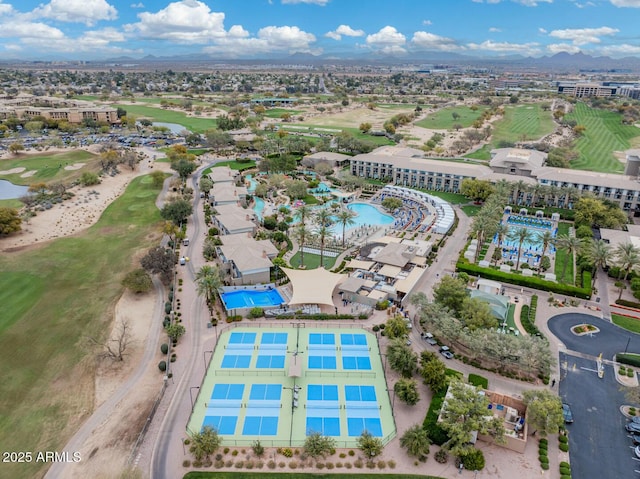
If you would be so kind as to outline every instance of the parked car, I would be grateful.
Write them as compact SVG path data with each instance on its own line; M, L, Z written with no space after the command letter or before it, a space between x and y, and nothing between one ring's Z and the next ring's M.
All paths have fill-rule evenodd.
M640 424L640 417L636 416L635 416L631 418L631 420L633 423L637 423Z
M640 424L635 423L633 422L629 422L631 423L627 423L625 426L626 431L632 433L640 434Z
M433 345L437 345L437 341L436 341L431 333L427 332L428 333L423 333L423 338L428 344Z
M565 423L570 424L568 423L573 423L574 419L573 418L572 412L570 407L567 403L563 403L562 406L563 412L563 416Z
M442 346L439 351L446 359L451 359L455 356L454 355L450 350L448 346Z
M635 454L637 458L640 458L640 444L638 447L637 445L634 449Z
M636 445L640 444L640 433L634 433L630 435L632 440L633 444Z

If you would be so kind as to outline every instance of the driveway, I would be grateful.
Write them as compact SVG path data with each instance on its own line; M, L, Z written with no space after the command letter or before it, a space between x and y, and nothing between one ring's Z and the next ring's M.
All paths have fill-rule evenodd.
M622 388L616 380L612 365L604 365L604 378L598 378L595 359L601 352L604 359L612 359L615 353L624 351L629 342L628 351L640 352L640 337L599 318L577 313L568 313L552 317L548 322L549 329L570 351L560 354L560 375L559 394L563 401L571 405L575 423L566 426L570 433L570 453L573 477L586 478L608 478L639 477L640 462L634 458L631 440L624 428L627 420L619 411L620 406L626 403ZM575 336L570 329L573 325L589 323L598 327L601 331L590 336Z

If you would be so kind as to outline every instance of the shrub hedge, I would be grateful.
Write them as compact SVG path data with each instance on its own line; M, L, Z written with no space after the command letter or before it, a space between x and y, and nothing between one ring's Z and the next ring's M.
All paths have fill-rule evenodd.
M549 281L534 277L527 277L520 275L482 267L472 264L465 260L459 260L456 266L458 271L462 271L474 276L480 276L489 279L545 291L548 291L569 296L574 296L583 299L589 299L591 296L591 274L587 271L583 271L582 282L588 286L584 288L579 288L575 286Z
M626 364L631 366L640 367L640 355L624 353L620 353L616 355L616 359L619 363Z
M619 305L637 309L640 309L640 303L638 302L630 301L622 299L619 299L614 302Z
M468 377L468 380L470 384L481 387L484 389L488 389L488 379L482 376L471 373L470 373Z
M424 429L427 431L429 439L435 444L439 446L443 444L449 439L447 433L436 423L446 394L446 389L442 391L434 393L433 397L423 424Z

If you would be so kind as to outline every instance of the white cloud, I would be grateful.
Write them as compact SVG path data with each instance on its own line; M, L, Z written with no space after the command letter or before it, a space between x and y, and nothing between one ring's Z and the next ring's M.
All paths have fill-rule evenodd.
M481 43L470 43L466 45L469 50L480 51L488 51L498 53L511 53L525 55L535 55L540 53L540 45L535 42L525 43L495 42L491 40L487 40Z
M225 13L212 12L206 4L197 0L182 0L171 3L163 9L155 13L145 12L138 14L139 23L125 25L125 31L139 34L142 38L164 39L180 43L186 43L205 44L216 38L224 38L227 34L224 28Z
M353 37L357 37L364 36L365 32L360 29L356 30L347 25L342 24L334 31L327 32L324 36L331 38L335 40L341 40L342 35L347 36Z
M590 43L600 43L601 41L600 36L611 36L619 32L619 30L611 27L600 27L598 28L568 29L554 30L549 32L549 36L563 40L567 40L572 42L572 44L578 46Z
M324 6L331 0L282 0L282 4L315 4L320 6Z
M136 9L140 9L144 8L144 4L141 2L137 3L132 3L130 6L130 8Z
M317 40L313 34L301 30L296 26L268 26L259 30L257 36L249 38L248 33L242 27L238 27L236 33L239 34L235 38L231 35L235 27L231 28L227 37L213 39L214 45L204 48L204 52L226 57L243 57L260 54L285 52L292 53L300 52L318 54L321 50L313 48L311 44Z
M426 26L428 26L432 25L432 21L430 20L423 20L422 24Z
M613 5L617 7L623 7L640 8L640 0L610 0Z
M0 37L8 38L17 37L24 41L24 40L35 39L49 40L53 41L57 39L66 38L63 32L57 28L38 22L18 21L14 20L4 23L0 27Z
M541 27L539 29L538 27L538 32L543 34L547 34L548 32L547 30Z
M419 49L446 51L452 51L465 49L453 39L441 36L431 33L423 31L419 31L414 33L413 37L411 41L414 46Z
M371 34L366 37L366 44L387 54L396 53L405 53L403 46L406 42L406 37L391 26L385 26L375 34Z
M2 3L2 0L0 0L0 15L11 14L9 13L14 13L14 11L12 5Z
M614 45L598 47L597 52L602 55L614 57L630 56L631 55L636 56L640 55L640 46L636 45L624 44L617 44L619 45Z
M495 27L490 27L489 30L489 32L495 33L503 31L499 28Z
M41 5L25 16L28 18L47 18L63 22L83 23L87 25L94 25L97 21L106 20L115 20L118 16L116 8L111 5L104 0L52 0L47 4Z
M571 53L576 53L580 52L580 47L573 45L564 43L562 44L550 44L546 47L549 52L553 54L564 52Z

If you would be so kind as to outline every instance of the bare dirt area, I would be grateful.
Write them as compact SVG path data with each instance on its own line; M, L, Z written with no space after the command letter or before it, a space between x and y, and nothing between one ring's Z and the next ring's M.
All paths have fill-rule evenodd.
M140 175L148 173L142 162L136 170L132 171L128 168L121 168L121 173L113 177L109 176L103 177L100 184L88 187L75 187L70 190L76 197L56 205L50 209L40 212L27 222L23 223L21 232L5 238L0 238L0 251L8 251L79 233L96 223L107 206L122 194L131 180ZM156 163L155 168L168 170L169 164Z
M67 469L70 478L84 478L89 477L106 478L117 477L117 472L126 469L132 448L146 421L162 382L162 377L158 374L155 361L150 363L143 377L118 405L100 427L95 429L80 451L84 460ZM130 327L131 343L123 363L106 359L100 360L96 373L95 386L95 408L99 407L106 400L125 382L141 361L154 311L155 295L151 292L141 296L127 291L119 300L115 309L111 337L117 335L120 324L125 320Z
M374 110L368 108L360 107L358 108L345 108L341 111L333 113L312 114L305 117L304 123L310 123L315 125L330 126L336 126L358 128L361 123L370 123L375 131L383 129L384 122L393 116L400 113L411 113L412 109L402 108L377 108Z

